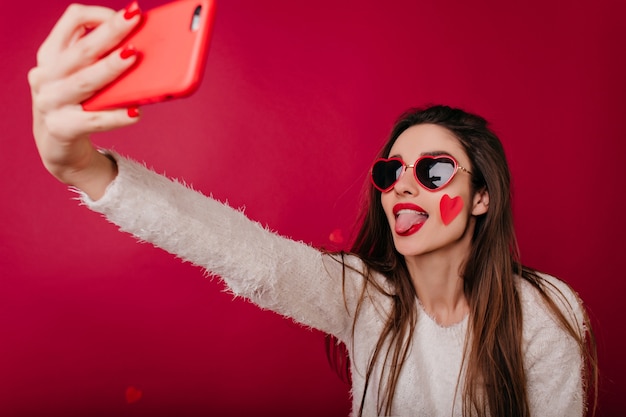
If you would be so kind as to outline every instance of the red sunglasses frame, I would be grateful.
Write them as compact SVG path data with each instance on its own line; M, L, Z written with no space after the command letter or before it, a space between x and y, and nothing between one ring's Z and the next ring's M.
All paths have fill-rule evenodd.
M445 154L443 155L424 155L420 157L412 164L406 164L400 157L384 158L379 158L375 161L370 170L370 180L373 186L378 190L384 193L391 191L409 167L413 169L413 176L418 184L423 188L428 191L434 192L440 190L448 185L455 176L458 171L460 170L472 175L470 171L458 164L457 160L450 155ZM426 187L417 176L417 172L414 168L423 160L428 159L435 160L444 158L453 162L454 166L454 171L446 181L444 184L434 189ZM373 173L374 166L380 162L389 162L392 161L398 161L402 167L402 171L398 177L390 186L385 189L381 188L375 183Z

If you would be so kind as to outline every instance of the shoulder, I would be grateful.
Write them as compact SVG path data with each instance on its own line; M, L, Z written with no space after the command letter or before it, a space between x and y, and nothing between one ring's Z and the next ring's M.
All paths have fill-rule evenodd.
M396 293L396 289L386 276L368 265L360 256L350 253L324 253L323 257L324 267L328 275L341 277L341 285L344 304L351 314L364 315L360 318L368 317L373 320L385 322L391 311L393 297Z
M584 396L582 386L583 359L579 341L583 339L586 330L584 309L580 298L570 286L558 278L545 274L538 273L533 277L525 278L517 277L523 316L523 348L528 390L532 415L569 416L583 416Z
M584 324L584 316L582 302L579 296L570 285L556 277L543 273L536 273L536 279L529 279L517 277L519 292L523 310L525 315L539 315L543 316L553 310L549 308L550 302L554 303L555 307L561 312L570 323L576 327L582 327Z
M551 355L561 355L573 361L579 356L578 341L584 340L587 329L584 308L578 295L568 284L557 278L546 274L537 273L535 277L525 278L517 277L522 309L523 324L522 331L524 349L528 364Z

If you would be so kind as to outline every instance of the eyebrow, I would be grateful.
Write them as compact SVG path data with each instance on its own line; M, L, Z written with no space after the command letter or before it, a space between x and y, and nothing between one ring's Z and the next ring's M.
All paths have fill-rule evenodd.
M450 152L444 151L432 151L430 152L424 152L419 155L422 156L438 156L445 155L452 156Z
M443 155L450 156L454 156L450 153L451 152L438 150L439 151L432 151L424 152L420 153L420 157L427 156L434 156L434 157ZM402 159L401 155L397 154L393 155L390 155L389 158L398 158Z

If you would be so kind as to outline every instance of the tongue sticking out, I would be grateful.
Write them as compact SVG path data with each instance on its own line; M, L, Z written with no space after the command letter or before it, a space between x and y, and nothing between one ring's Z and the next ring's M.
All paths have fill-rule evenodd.
M423 223L427 220L428 216L427 214L411 210L404 210L399 212L396 219L395 228L396 233L401 235L406 233L415 226Z

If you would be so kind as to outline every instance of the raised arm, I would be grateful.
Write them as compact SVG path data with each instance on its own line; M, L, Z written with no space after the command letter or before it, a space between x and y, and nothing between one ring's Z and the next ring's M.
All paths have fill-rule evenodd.
M83 197L83 202L92 209L103 214L110 221L142 241L151 243L222 278L234 294L247 298L259 306L289 317L300 323L333 334L345 342L351 337L351 327L357 302L364 284L362 275L358 272L363 268L361 261L353 256L327 255L308 245L282 236L247 218L243 213L150 170L142 164L114 155L118 162L119 173L102 198L96 201Z
M125 9L117 12L103 7L76 5L69 6L41 46L37 54L37 66L28 73L32 96L33 110L33 133L42 162L48 171L62 182L79 188L94 200L100 198L108 185L117 176L117 168L114 161L96 150L90 139L90 133L110 130L136 123L139 118L137 109L122 109L94 112L85 112L80 103L132 66L136 58L136 51L115 49L118 44L134 27L141 20L137 3L133 2Z
M348 257L353 269L347 268L345 275L342 263L310 246L284 238L267 230L235 210L119 156L97 151L90 139L90 133L109 130L133 124L139 119L135 108L93 112L85 112L80 103L128 69L136 59L132 51L115 48L140 20L133 6L118 12L104 8L73 5L68 8L39 50L36 67L28 74L33 98L34 134L43 165L59 180L82 191L83 201L93 209L99 211L122 229L158 246L223 278L235 293L307 325L332 333L344 339L349 338L353 312L363 284L362 277L356 271L363 265L354 257Z

